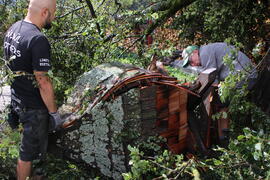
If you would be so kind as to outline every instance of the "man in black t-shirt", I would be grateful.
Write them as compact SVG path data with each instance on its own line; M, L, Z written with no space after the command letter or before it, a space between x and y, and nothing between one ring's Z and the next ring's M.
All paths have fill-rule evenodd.
M54 124L54 128L58 127L63 123L57 111L52 83L46 74L51 68L51 62L50 45L47 39L41 31L42 28L49 29L54 18L56 7L56 0L30 0L27 15L24 20L19 21L12 25L6 33L4 41L4 52L5 58L9 63L10 69L14 72L15 76L11 86L11 101L12 111L15 112L23 126L24 130L20 148L20 154L17 166L17 175L19 180L24 180L31 175L31 165L33 160L38 159L43 159L47 149L48 131L48 122L49 117Z
M17 22L10 27L6 34L4 42L4 47L6 58L10 57L14 58L9 65L12 71L19 76L15 78L15 79L11 87L12 89L12 96L18 98L13 98L18 104L22 104L28 108L42 109L46 108L39 91L39 89L33 82L33 76L34 71L42 71L46 72L51 69L50 60L50 46L48 41L46 37L41 33L39 28L35 25L29 22L23 20Z

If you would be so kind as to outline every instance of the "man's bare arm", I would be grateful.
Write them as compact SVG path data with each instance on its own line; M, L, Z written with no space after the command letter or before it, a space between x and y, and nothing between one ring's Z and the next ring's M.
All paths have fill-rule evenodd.
M40 71L34 71L35 77L37 81L39 86L39 90L43 101L45 104L47 108L50 113L52 112L56 112L57 111L57 107L56 106L54 92L52 83L49 77L47 75L46 77L46 72Z

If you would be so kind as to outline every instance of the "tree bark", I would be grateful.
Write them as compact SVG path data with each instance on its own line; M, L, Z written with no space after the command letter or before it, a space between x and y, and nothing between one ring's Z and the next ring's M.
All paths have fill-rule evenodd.
M88 115L88 109L93 103L93 99L100 96L110 88L115 80L124 78L127 74L123 73L128 69L134 69L134 66L106 64L103 64L82 75L76 84L73 92L70 96L65 104L59 110L63 117L75 111L79 114L79 118L73 126L60 132L55 142L51 142L50 150L55 154L58 153L59 157L80 164L81 167L96 169L101 175L115 179L122 179L121 173L128 171L129 165L129 153L127 146L140 141L146 136L150 134L155 135L154 129L155 123L151 122L156 119L155 109L146 113L148 121L142 121L143 115L141 109L144 104L139 97L141 92L139 88L132 89L124 93L110 101L100 101L92 108ZM154 102L154 96L151 102Z
M156 7L156 6L152 8L152 11L164 11L161 17L157 19L157 21L149 26L145 31L145 35L149 35L150 34L159 26L167 21L167 19L175 15L177 11L185 7L186 7L196 1L197 0L169 0L165 2L162 2L159 7Z

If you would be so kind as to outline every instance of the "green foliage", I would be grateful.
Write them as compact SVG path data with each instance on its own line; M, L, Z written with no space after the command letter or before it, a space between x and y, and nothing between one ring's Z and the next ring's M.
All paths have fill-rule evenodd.
M198 77L193 74L189 74L184 72L179 69L167 66L166 65L166 70L167 70L170 76L176 77L179 81L181 83L190 82L194 82L197 78Z
M231 140L228 149L218 148L216 151L223 153L220 157L206 161L206 165L211 162L209 167L213 176L217 176L222 179L269 179L270 166L269 165L270 161L269 157L270 149L270 138L269 133L270 117L262 111L254 104L250 100L250 93L247 88L246 78L251 70L251 68L246 68L244 71L230 74L221 85L219 92L221 96L221 100L224 102L230 102L228 115L226 114L231 120ZM234 72L233 58L225 57L223 62L229 67L232 72ZM218 114L214 116L222 116L225 114Z
M7 130L4 130L2 135L1 136L1 142L0 146L1 150L0 152L0 156L5 160L9 157L11 157L13 159L18 157L18 143L20 139L20 135L18 131L13 131L9 128L5 129Z
M60 159L58 159L52 155L48 155L47 160L45 162L41 163L38 161L33 163L33 166L34 172L44 173L42 174L48 178L48 179L53 180L64 179L75 180L79 178L84 179L89 179L93 174L91 176L91 171L87 172L86 170L71 162L66 160Z
M235 139L230 142L228 149L218 148L214 149L214 151L218 152L219 156L215 158L196 160L192 158L186 160L183 155L173 155L167 150L162 151L162 150L152 152L151 156L145 155L144 150L142 151L138 148L129 146L131 160L130 161L131 168L129 172L123 174L124 180L145 179L192 179L222 179L226 180L235 179L268 179L270 171L270 139L269 134L262 132L264 131L257 132L247 128L242 131L245 133L240 135ZM146 145L150 142L146 141ZM151 147L155 149L155 145Z
M115 52L115 55L112 55L112 60L110 61L116 61L120 62L124 64L132 64L137 66L138 67L145 68L148 64L148 63L150 60L150 58L142 57L140 57L136 54L131 52L129 53L124 53L124 54L120 56L121 53L123 53L123 50L119 49L118 48Z
M93 16L85 4L86 3L75 0L70 1L65 1L58 5L58 9L52 29L45 32L52 46L52 70L53 74L60 82L54 82L54 87L56 91L57 100L59 105L64 101L67 94L73 86L77 78L83 73L88 71L99 64L114 61L133 64L142 67L146 67L148 59L140 58L135 54L130 52L124 47L119 47L119 45L133 29L132 22L137 19L134 18L135 14L130 10L124 9L124 7L129 7L128 2L124 1L117 3L113 1L105 1L102 3L98 1L91 1L95 9L96 7L96 18L88 18ZM98 24L101 31L98 31Z
M243 129L244 134L237 137L238 138L230 142L228 150L221 148L215 150L222 153L221 157L206 160L204 163L210 170L207 175L210 176L220 177L218 179L230 180L231 179L268 179L270 171L270 136L262 131L258 132L252 130L248 128Z
M9 128L6 122L8 112L4 112L0 114L0 132L1 130L0 137L0 179L8 179L14 177L15 177L16 164L19 152L20 133L18 132L21 130L13 130Z
M267 30L264 25L269 15L268 5L267 1L247 0L242 0L238 1L230 0L225 1L219 0L211 0L207 1L203 0L198 0L183 10L174 20L174 27L180 30L179 34L182 40L186 39L193 42L205 43L212 42L221 42L228 38L233 38L236 42L240 42L244 44L246 50L250 50L255 47L255 46L260 39L265 39L267 34Z
M229 109L229 116L232 121L232 128L234 128L234 133L241 132L243 127L247 127L247 126L256 130L260 130L269 131L269 127L265 125L270 123L270 117L263 112L253 103L251 101L250 97L251 93L248 89L248 77L253 70L254 67L246 67L240 72L235 72L234 62L233 64L234 59L233 56L229 57L230 56L224 56L224 62L230 69L231 73L226 77L225 81L220 83L219 93L221 101L225 103L226 102L230 102ZM239 48L231 52L232 54L236 53ZM236 44L236 47L242 46L240 44Z
M192 158L186 161L184 161L183 155L175 155L171 154L168 150L164 150L161 154L160 152L159 155L155 154L156 155L151 157L149 156L145 156L143 152L138 149L139 148L129 146L130 155L131 159L129 163L131 166L131 170L127 173L123 173L124 180L137 180L144 179L148 180L153 179L189 179L193 177L194 179L199 180L200 178L200 173L197 167L197 162Z
M136 147L141 151L143 152L145 156L152 156L153 154L158 155L162 154L163 152L166 148L166 139L162 137L158 136L159 137L153 136L151 136L141 142L136 143Z

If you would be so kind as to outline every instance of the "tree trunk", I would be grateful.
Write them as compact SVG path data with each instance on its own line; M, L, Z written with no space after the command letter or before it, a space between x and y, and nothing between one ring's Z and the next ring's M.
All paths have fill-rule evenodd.
M127 146L142 143L150 136L162 136L168 140L166 144L171 151L175 153L181 153L186 147L187 143L186 139L188 130L187 115L187 111L186 106L188 93L195 94L182 87L178 87L176 78L171 77L131 66L118 63L110 63L101 65L82 75L75 85L75 89L66 102L59 110L63 117L76 117L77 121L69 121L74 123L72 127L64 129L55 140L54 155L56 151L63 157L78 163L82 166L94 168L99 171L102 175L116 179L122 179L121 174L125 172L129 169L129 152Z
M140 100L141 95L139 88L134 88L112 100L104 102L100 100L91 110L91 114L85 113L89 107L93 105L93 99L103 94L99 94L106 91L104 86L108 89L112 87L115 79L124 77L119 76L128 69L132 69L132 67L124 66L113 66L109 64L98 66L98 67L84 74L77 83L73 92L67 101L67 103L61 107L60 111L63 116L75 111L80 114L79 118L73 126L59 133L56 142L56 147L52 147L54 152L57 151L62 157L78 163L82 166L89 167L96 169L103 175L115 179L122 179L121 174L129 169L129 153L126 146L143 140L144 136L155 135L153 128L155 124L150 122L156 119L156 112L149 109L147 116L149 123L144 126L142 122L143 114L141 110L144 103ZM144 129L147 125L147 131Z

